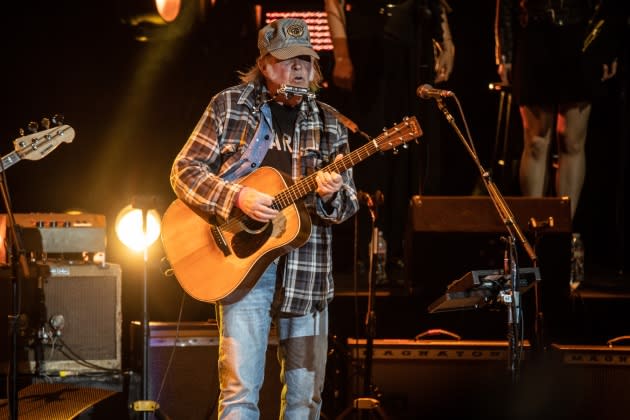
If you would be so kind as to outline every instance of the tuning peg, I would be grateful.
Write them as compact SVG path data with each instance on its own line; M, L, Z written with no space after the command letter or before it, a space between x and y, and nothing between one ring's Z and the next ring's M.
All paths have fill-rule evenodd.
M27 127L27 131L32 134L37 132L39 128L39 124L37 122L33 121L29 122L29 123Z
M61 114L56 114L52 117L52 121L54 125L60 126L63 124L64 120L64 116Z
M49 129L50 127L51 120L45 117L40 121L40 124L43 128L45 130Z
M20 137L23 137L25 134L25 132L23 128L19 128L18 132Z

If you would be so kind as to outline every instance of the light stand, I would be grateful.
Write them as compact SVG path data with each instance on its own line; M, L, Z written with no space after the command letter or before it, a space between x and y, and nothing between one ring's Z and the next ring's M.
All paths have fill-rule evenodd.
M459 129L452 116L444 104L442 98L436 98L437 105L444 115L448 123L450 124L472 158L479 171L489 196L509 235L509 263L511 279L511 290L503 292L500 296L503 301L508 307L508 341L509 347L508 367L512 374L513 379L518 377L519 360L514 359L521 353L517 350L522 344L522 340L518 340L520 328L521 314L520 302L518 265L516 247L516 241L520 242L533 264L537 263L537 257L534 250L516 222L513 214L508 205L493 181L488 171L483 168L474 150ZM536 309L540 307L539 303L540 297L536 281L535 286ZM539 326L535 326L537 332L542 330ZM536 317L537 321L543 317Z
M143 252L143 311L142 318L143 340L142 375L142 390L141 399L134 402L132 406L133 410L142 414L143 420L148 420L150 412L158 412L159 406L156 402L149 399L148 381L149 365L149 339L150 335L148 305L148 248L159 238L160 228L160 219L156 209L156 197L135 197L130 205L121 210L116 220L116 232L120 240L130 249Z

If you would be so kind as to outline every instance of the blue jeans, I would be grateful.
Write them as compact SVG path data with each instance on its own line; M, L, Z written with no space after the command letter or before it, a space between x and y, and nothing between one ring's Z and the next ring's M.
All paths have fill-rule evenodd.
M324 384L328 343L328 310L302 316L276 316L272 320L272 306L276 282L276 264L271 264L251 291L235 304L217 304L220 332L218 368L221 391L219 402L219 419L258 419L260 414L258 406L259 392L263 384L267 346L272 321L276 323L279 341L278 354L281 370L282 395L277 397L281 399L280 418L292 420L319 419L322 404L321 395Z

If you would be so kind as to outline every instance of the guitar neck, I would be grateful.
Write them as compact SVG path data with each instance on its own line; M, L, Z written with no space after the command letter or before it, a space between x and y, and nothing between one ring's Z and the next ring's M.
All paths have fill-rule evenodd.
M320 172L334 172L341 173L354 166L379 150L376 142L372 141L344 156L341 159L330 164L318 171L302 179L276 195L272 207L277 210L280 210L292 204L317 188L316 176Z
M279 193L275 196L272 206L275 210L280 210L290 205L310 192L315 190L317 186L316 177L319 172L334 172L341 173L372 155L378 151L390 150L422 135L422 131L415 117L405 117L403 121L392 128L388 130L384 130L382 134L362 146L330 164L318 171L300 180Z
M0 167L0 172L1 172L12 166L16 163L21 160L21 159L17 153L18 152L12 151L6 155L1 158L2 163L2 167Z

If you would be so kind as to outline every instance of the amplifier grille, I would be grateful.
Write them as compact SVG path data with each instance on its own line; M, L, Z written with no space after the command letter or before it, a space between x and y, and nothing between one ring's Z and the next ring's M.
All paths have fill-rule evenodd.
M44 300L48 319L56 315L63 315L64 325L61 336L64 346L60 349L52 338L49 345L44 346L43 357L43 370L48 372L62 370L85 371L97 370L101 367L109 369L121 369L121 326L122 322L121 303L121 270L118 264L108 264L104 266L87 264L78 266L54 264L50 267L51 274L44 283ZM76 357L97 366L87 366L76 360L69 360L67 354Z

